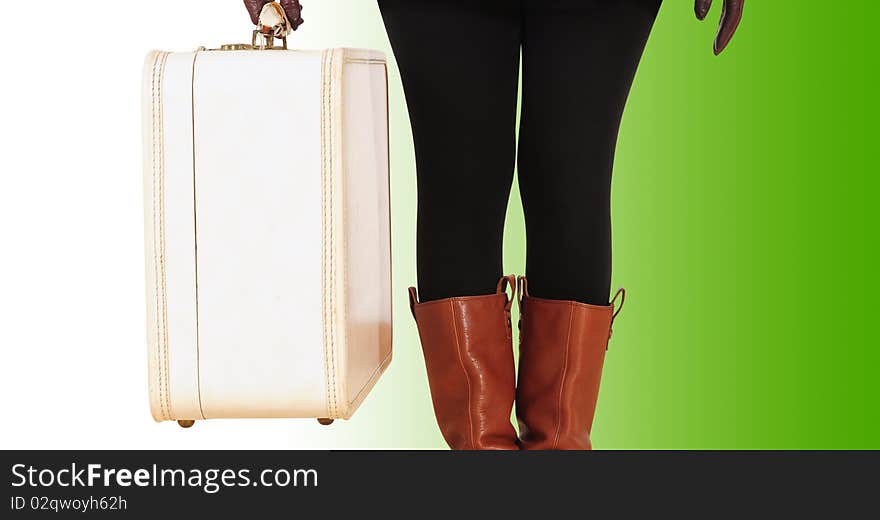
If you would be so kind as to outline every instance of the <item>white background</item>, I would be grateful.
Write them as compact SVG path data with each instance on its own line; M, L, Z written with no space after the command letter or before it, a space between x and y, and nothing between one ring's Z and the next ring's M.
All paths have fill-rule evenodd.
M401 370L399 365L420 367L418 346L396 343L395 363L352 421L325 428L310 420L206 422L184 431L172 423L157 424L151 418L147 399L140 83L144 56L151 49L189 51L198 47L250 40L251 25L240 0L163 0L112 2L46 0L5 4L0 35L3 75L0 85L0 173L0 230L3 234L0 261L0 395L2 399L0 448L109 448L405 448L442 446L430 409L424 374ZM373 0L304 1L306 22L292 39L292 46L307 48L342 46L388 49L379 11ZM406 124L399 95L393 110L394 125ZM398 302L396 320L404 319ZM404 392L418 397L401 399Z

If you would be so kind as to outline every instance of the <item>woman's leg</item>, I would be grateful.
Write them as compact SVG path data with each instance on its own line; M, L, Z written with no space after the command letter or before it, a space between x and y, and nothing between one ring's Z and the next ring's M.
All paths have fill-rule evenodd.
M415 144L418 178L418 269L422 303L414 289L410 289L410 303L419 331L435 413L441 432L452 449L518 450L517 436L510 419L515 393L515 379L508 290L514 279L501 279L503 226L515 160L515 120L520 34L519 2L507 0L379 0L404 83Z
M548 0L525 7L523 31L524 86L519 169L528 240L527 263L528 280L521 280L522 294L520 369L516 395L516 411L520 428L520 445L527 450L584 450L593 447L590 436L598 398L602 369L616 309L608 303L611 269L610 193L612 165L619 124L633 78L661 0Z
M525 4L523 15L523 66L524 84L519 157L519 179L527 227L527 275L532 296L558 300L571 300L598 305L608 305L611 279L611 232L610 199L612 167L619 125L631 84L659 7L662 0L548 0Z
M502 271L502 245L503 229L515 159L515 126L520 37L520 2L506 0L381 0L379 4L401 73L407 100L415 144L418 185L417 263L420 294L423 302L457 296L492 294Z

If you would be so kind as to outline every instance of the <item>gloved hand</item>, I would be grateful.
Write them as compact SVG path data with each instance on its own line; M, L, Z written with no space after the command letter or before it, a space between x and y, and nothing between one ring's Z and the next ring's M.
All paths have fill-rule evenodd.
M284 8L293 30L296 30L304 21L301 16L302 7L299 0L279 0L280 5ZM245 6L254 25L258 25L260 14L264 6L273 0L244 0Z
M720 54L727 46L733 37L737 29L742 18L743 6L745 0L724 0L721 18L717 35L714 44L714 51L715 55ZM696 15L699 20L704 20L707 15L712 4L712 0L695 0L695 11Z

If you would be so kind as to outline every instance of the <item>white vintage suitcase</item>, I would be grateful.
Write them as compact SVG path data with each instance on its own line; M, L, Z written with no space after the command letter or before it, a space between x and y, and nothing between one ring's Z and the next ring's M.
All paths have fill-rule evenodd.
M324 423L352 415L391 361L391 283L387 90L385 55L375 51L344 49L317 51L257 50L238 45L234 49L186 53L153 52L147 57L143 84L144 116L148 338L151 412L157 421L175 420L188 427L194 420L220 418L318 418Z

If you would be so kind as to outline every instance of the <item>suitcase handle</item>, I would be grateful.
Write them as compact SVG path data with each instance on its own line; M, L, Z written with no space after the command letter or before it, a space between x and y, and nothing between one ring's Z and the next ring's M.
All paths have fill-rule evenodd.
M251 48L257 50L268 50L275 49L275 40L279 38L282 42L281 50L288 50L287 39L288 35L302 23L301 16L292 22L285 7L275 0L264 4L256 21L256 28L252 34ZM298 7L298 2L296 2L292 8Z
M288 44L287 37L303 23L302 17L298 14L301 9L298 0L286 0L282 2L263 0L245 0L245 4L256 27L253 31L250 43L239 43L223 44L218 48L204 50L219 51L266 50L288 50ZM276 47L276 40L281 40L281 47ZM296 16L296 19L291 19L291 16ZM290 5L284 6L285 2Z

